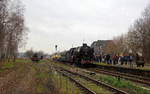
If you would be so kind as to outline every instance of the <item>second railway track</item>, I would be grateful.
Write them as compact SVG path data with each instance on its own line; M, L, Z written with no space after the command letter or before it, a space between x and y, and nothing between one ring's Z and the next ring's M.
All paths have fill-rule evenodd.
M86 80L90 81L98 86L100 86L108 90L109 91L110 91L114 94L128 94L128 93L119 89L113 87L100 81L98 81L94 79L92 79L92 78L78 73L70 71L70 70L65 69L61 67L55 69L57 69L57 70L70 78L71 77L74 75L74 76L78 76ZM96 94L98 93L94 93L93 91L93 93L91 92L92 93L85 93L88 94ZM86 90L86 91L90 91L88 90L90 89ZM71 79L73 79L72 77Z
M143 77L135 75L124 73L112 71L110 71L102 69L94 68L95 69L91 68L93 69L86 69L92 72L94 72L107 75L111 75L112 76L121 78L134 82L148 86L150 86L150 78ZM73 66L68 63L67 64L67 65L68 66Z
M129 74L117 72L114 72L101 69L91 69L89 70L93 71L97 73L109 75L122 78L128 80L142 84L149 86L150 86L150 79L148 78L141 77Z

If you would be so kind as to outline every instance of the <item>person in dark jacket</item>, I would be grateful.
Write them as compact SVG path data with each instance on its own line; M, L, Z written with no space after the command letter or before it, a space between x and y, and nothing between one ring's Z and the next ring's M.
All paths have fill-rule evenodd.
M133 67L133 55L130 54L128 58L129 58L128 62L129 62L130 67Z
M124 57L122 56L120 56L120 62L122 66L124 63Z
M115 53L115 55L113 55L112 60L113 58L113 63L115 66L118 62L118 57Z
M145 61L143 56L138 56L140 55L136 54L135 61L137 65L137 67L141 67L140 66L144 67Z
M105 59L106 59L107 64L110 64L110 56L111 55L107 54Z

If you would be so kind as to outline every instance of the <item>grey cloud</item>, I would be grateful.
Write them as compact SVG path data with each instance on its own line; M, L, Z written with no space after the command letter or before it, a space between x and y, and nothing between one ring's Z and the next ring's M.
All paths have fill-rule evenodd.
M85 40L89 45L92 41L100 39L110 39L112 38L128 31L128 27L132 24L134 20L138 18L143 10L147 5L149 2L149 0L23 0L23 2L26 6L25 19L26 17L26 25L29 27L30 31L28 43L26 47L26 49L21 49L21 51L24 51L28 49L33 48L37 50L42 50L46 52L50 53L54 52L54 45L56 44L60 45L59 50L69 49L74 43L74 46L78 46L82 44L83 40Z

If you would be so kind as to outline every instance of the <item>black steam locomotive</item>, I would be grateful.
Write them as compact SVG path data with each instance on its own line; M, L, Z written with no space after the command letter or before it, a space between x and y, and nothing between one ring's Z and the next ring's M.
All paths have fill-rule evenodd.
M88 44L83 44L83 46L74 48L72 48L68 51L67 51L61 55L60 61L68 62L74 64L78 65L91 64L93 60L94 56L94 49L88 46L86 45Z

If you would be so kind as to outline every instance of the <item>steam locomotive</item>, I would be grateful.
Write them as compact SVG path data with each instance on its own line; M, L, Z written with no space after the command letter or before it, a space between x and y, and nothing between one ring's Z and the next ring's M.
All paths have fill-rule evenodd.
M91 64L94 58L94 49L87 45L88 44L84 44L80 47L72 48L68 51L67 51L62 54L60 59L59 60L59 61L68 62L73 64L80 65Z

